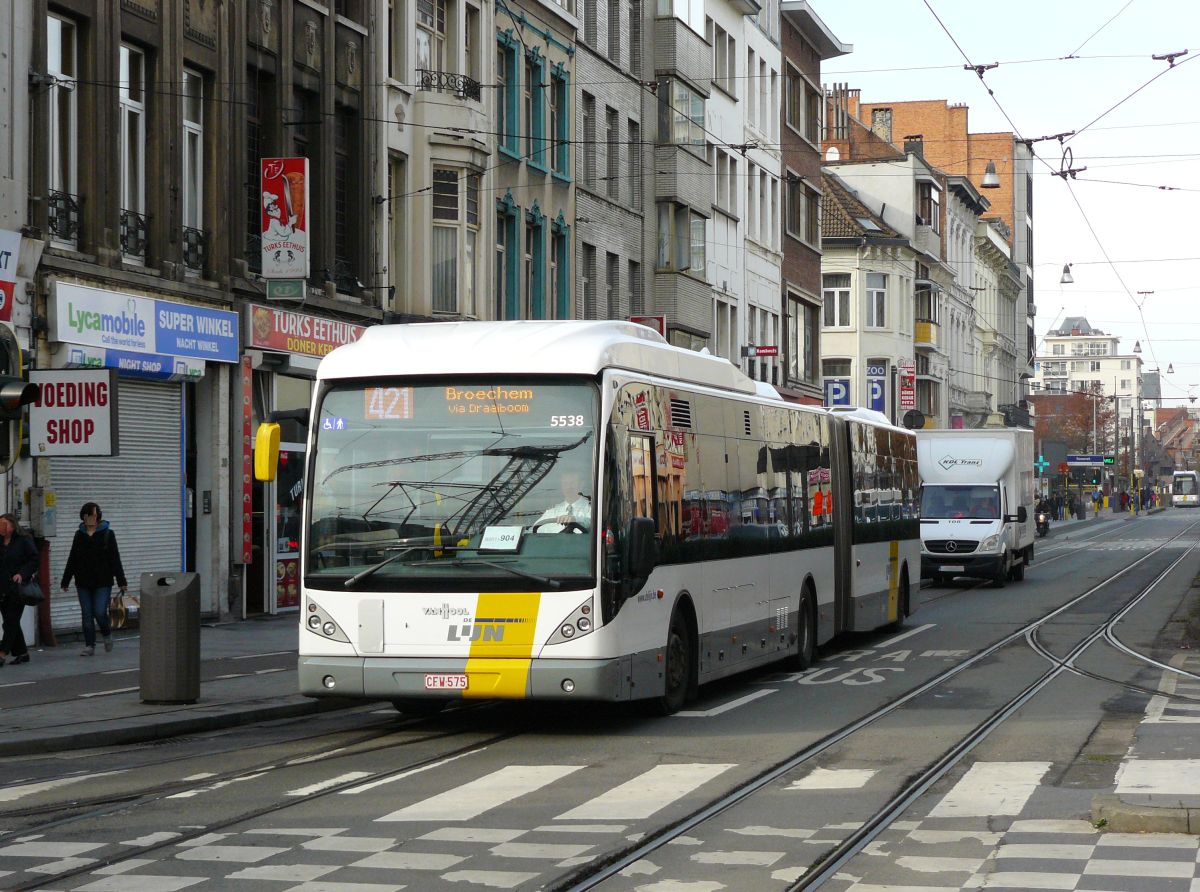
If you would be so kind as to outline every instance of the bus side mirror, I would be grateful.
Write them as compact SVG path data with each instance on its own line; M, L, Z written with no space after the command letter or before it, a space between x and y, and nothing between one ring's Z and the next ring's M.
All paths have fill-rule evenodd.
M1023 524L1027 522L1028 516L1027 511L1025 506L1019 506L1017 514L1017 523Z
M280 445L280 424L272 422L262 422L258 428L255 439L254 464L255 479L261 482L270 482L275 481L279 463Z
M654 519L644 517L636 517L631 520L627 540L627 558L625 562L626 571L629 577L643 579L648 576L657 563L658 551L654 533Z

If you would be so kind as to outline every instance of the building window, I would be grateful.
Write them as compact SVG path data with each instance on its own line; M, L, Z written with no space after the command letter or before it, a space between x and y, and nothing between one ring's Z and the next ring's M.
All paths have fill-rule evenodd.
M851 276L847 273L823 275L823 293L824 319L823 323L825 327L849 327L851 323L851 302L850 298Z
M608 0L608 58L615 65L620 66L621 33L620 16L621 0Z
M642 48L641 44L642 28L642 5L641 0L630 0L629 7L629 53L630 59L629 72L636 76L641 74L641 62Z
M598 319L598 310L596 300L596 247L583 242L582 246L581 271L582 275L581 279L584 316L585 319Z
M788 304L788 330L787 353L788 373L789 379L815 382L817 377L816 361L819 354L817 339L819 335L818 310L815 305L789 295Z
M254 68L249 68L247 72L246 89L246 137L245 156L246 236L245 255L250 271L261 272L262 201L260 187L260 159L263 153L263 137L262 122L266 116L262 106L263 90L260 82L261 74Z
M480 218L480 176L476 173L464 173L460 169L434 167L433 172L431 286L432 310L437 313L474 315L476 296L475 286L477 242Z
M705 110L705 98L687 84L677 79L662 78L659 82L657 95L664 98L659 104L660 142L681 145L704 146Z
M537 53L528 53L526 57L525 68L524 101L527 153L530 165L543 170L548 168L546 156L549 146L545 138L544 61Z
M193 271L202 271L205 263L205 240L203 231L204 161L204 122L203 118L204 80L200 73L185 69L183 73L182 107L183 119L182 198L184 262L186 268Z
M429 71L443 71L446 33L447 0L416 0L417 27L416 32L416 57L417 67Z
M583 155L583 181L585 186L594 189L596 182L596 112L595 97L585 92L582 95Z
M693 275L703 279L706 275L705 258L705 218L685 205L668 202L659 202L657 209L657 267L661 270L689 271Z
M551 161L553 172L562 177L569 177L570 173L569 157L570 143L570 110L571 106L568 75L562 64L555 64L552 69L551 89L549 94L550 108L550 129L554 143Z
M584 42L593 48L596 48L598 35L598 8L599 0L582 0L584 7L583 20L584 18L583 37Z
M77 29L71 21L50 14L47 18L46 74L54 79L46 91L48 107L48 210L48 228L53 239L77 247L79 221L77 166L78 109L77 104Z
M608 196L615 200L619 199L620 192L619 188L620 152L619 118L617 110L606 107L606 146L607 150L606 169L606 191Z
M887 275L874 273L867 273L867 327L882 328L886 326L886 285Z
M519 155L519 133L520 129L518 92L519 86L517 66L516 43L510 32L498 34L496 68L496 85L499 146L500 149L515 157Z
M560 319L569 319L572 315L569 303L570 293L570 256L569 229L563 222L561 217L551 225L551 284L554 302L550 317Z
M630 312L638 314L645 312L643 284L641 278L640 263L630 260L628 264L628 289L630 297Z
M467 4L465 8L464 48L465 72L468 78L478 83L481 77L481 62L479 49L480 43L480 26L481 14L477 7ZM478 95L478 86L473 89ZM473 98L480 98L477 94Z
M1065 355L1065 345L1061 344L1053 344L1052 347L1052 355Z
M388 171L388 213L389 237L388 280L400 298L399 303L407 304L406 261L409 255L406 221L407 202L402 198L407 192L407 165L405 156L394 155L389 158Z
M697 34L703 36L705 21L703 0L657 0L656 10L659 17L674 17L685 23Z
M637 121L630 118L627 122L627 132L629 144L629 160L630 206L635 209L641 209L643 205L642 192L642 145L640 131L640 126Z
M712 36L710 42L713 46L713 66L712 79L714 83L729 95L736 98L737 93L736 40L718 24L712 23Z
M122 251L129 258L145 261L147 253L147 229L145 216L145 177L146 111L145 99L146 57L142 51L124 43L120 49L119 97L120 130L119 137L121 161L120 173L121 203L120 236Z
M403 80L405 75L404 59L408 32L405 28L405 18L404 14L407 7L407 0L388 0L388 19L387 24L388 46L388 77L397 80Z
M606 256L606 318L613 319L621 318L620 305L620 291L619 272L620 264L618 255L607 251Z
M917 224L931 227L934 232L939 232L940 220L940 191L935 184L921 181L918 185L918 215Z
M335 108L334 125L334 277L339 292L354 293L357 289L357 261L360 247L359 228L361 221L360 183L357 173L360 167L359 119L352 108L338 104Z
M494 268L495 319L519 319L518 288L517 279L518 269L517 218L518 212L510 193L497 202L495 263Z

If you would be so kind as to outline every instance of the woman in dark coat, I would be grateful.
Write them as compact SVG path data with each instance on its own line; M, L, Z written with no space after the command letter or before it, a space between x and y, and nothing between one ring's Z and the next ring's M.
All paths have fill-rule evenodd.
M7 513L0 516L0 615L3 619L3 637L0 641L0 666L4 665L5 659L14 664L29 663L29 655L21 624L21 617L26 606L20 594L19 586L36 577L39 561L38 550L30 537L24 534L15 515Z
M65 591L74 577L80 605L85 643L81 656L94 656L96 640L96 625L99 624L106 652L113 649L109 609L114 577L122 593L126 592L127 584L115 536L107 521L103 521L101 509L95 502L87 502L80 509L81 524L74 536L60 586Z

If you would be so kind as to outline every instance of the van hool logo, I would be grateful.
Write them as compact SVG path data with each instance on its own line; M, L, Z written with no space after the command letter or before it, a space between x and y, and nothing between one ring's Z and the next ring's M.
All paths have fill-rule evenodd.
M446 640L450 642L467 641L491 641L500 642L504 640L505 630L508 625L522 624L528 621L522 618L478 618L473 621L460 624L453 624L449 626Z
M425 616L439 616L444 619L461 616L466 617L469 613L468 607L453 607L447 603L443 603L440 607L431 607L427 606L422 609Z
M946 470L956 467L981 467L983 463L981 459L973 459L957 458L947 455L939 461L941 467Z

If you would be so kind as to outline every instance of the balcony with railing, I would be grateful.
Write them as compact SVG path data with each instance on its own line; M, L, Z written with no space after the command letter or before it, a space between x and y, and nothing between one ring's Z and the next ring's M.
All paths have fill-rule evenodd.
M477 102L481 101L481 83L466 75L457 73L419 68L416 71L418 90L452 94L461 99L467 99Z
M182 231L183 259L184 266L189 273L202 274L205 268L208 254L208 242L206 234L200 229L185 226Z
M147 258L148 246L148 232L147 217L140 213L127 209L121 209L120 216L119 237L122 254L129 258L145 262Z
M52 241L62 243L74 248L78 248L80 233L80 216L79 197L70 193L52 190L48 195L47 206L47 225Z

